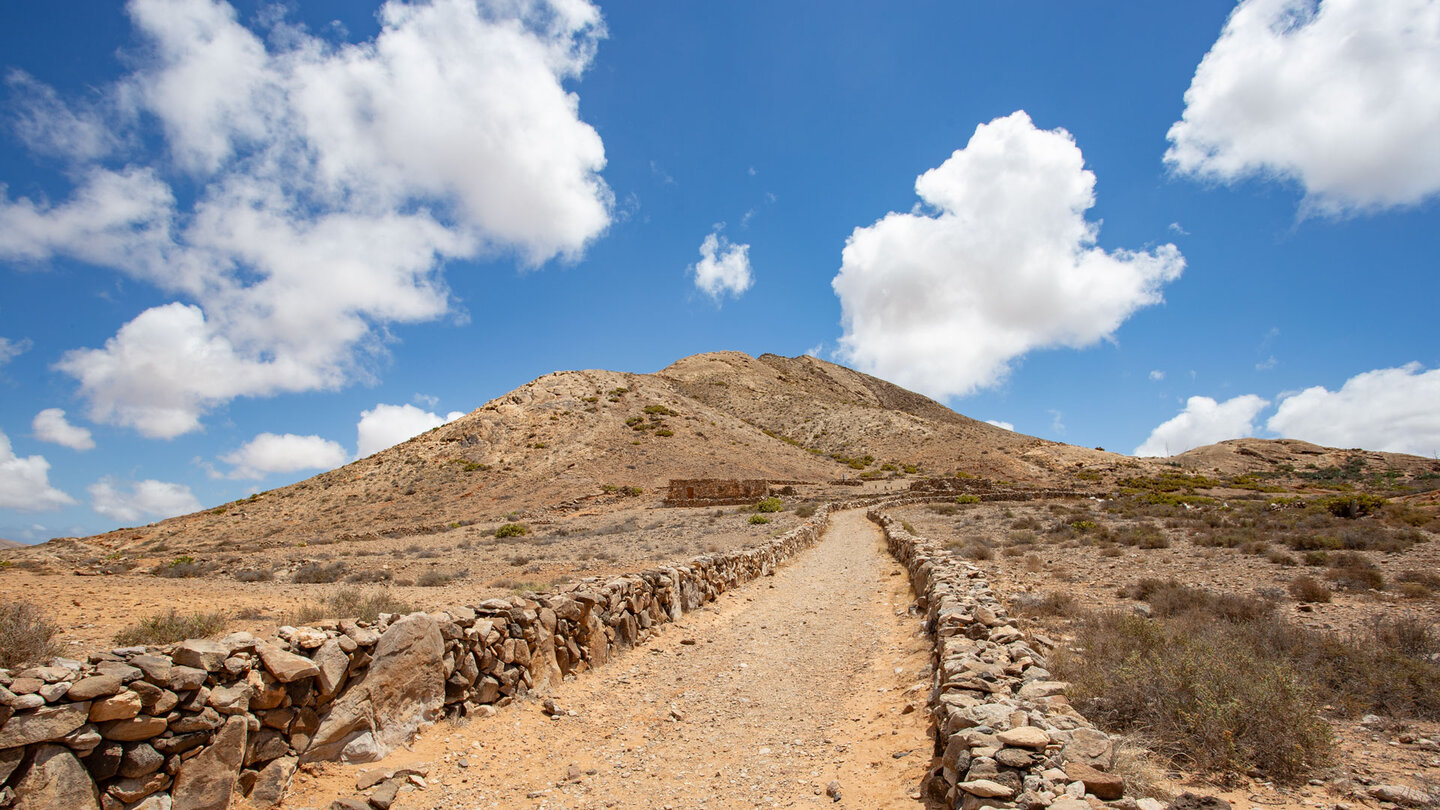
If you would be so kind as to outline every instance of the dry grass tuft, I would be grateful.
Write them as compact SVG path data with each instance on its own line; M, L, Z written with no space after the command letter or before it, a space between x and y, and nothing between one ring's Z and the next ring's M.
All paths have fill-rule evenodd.
M40 608L29 602L18 601L0 603L0 667L14 667L21 664L41 661L58 653L58 646L53 639L60 630Z

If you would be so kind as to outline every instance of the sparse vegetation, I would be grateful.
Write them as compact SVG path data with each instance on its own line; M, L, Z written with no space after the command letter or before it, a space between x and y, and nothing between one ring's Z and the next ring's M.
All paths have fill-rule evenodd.
M771 522L771 519L761 514L754 514L749 517L748 522L753 525L767 524Z
M517 523L504 523L495 530L494 535L497 539L501 539L525 536L529 530L525 525Z
M777 513L783 511L784 507L784 503L780 498L772 497L768 497L757 502L754 508L757 513Z
M316 584L337 582L345 575L346 565L342 560L327 564L315 562L303 564L292 576L292 582L299 584Z
M225 629L227 616L221 611L182 613L173 608L152 615L121 630L114 638L115 644L123 646L157 645L171 643L187 639L214 637Z
M1297 602L1308 603L1327 602L1331 601L1332 593L1329 587L1322 582L1312 577L1303 574L1292 578L1287 588L1289 593Z
M27 601L0 602L0 667L15 667L22 664L38 662L57 654L59 650L54 638L59 632L59 627L37 606Z

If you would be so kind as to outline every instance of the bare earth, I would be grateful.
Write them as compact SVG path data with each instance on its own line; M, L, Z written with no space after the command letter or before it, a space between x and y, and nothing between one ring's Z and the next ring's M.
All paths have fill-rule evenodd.
M400 794L399 808L729 808L784 807L923 808L917 792L931 755L923 711L929 672L928 648L903 570L886 554L878 530L858 510L836 514L822 543L770 577L729 593L608 666L560 686L551 697L571 714L550 720L535 700L521 701L486 719L440 724L382 762L358 767L326 763L298 776L282 808L324 807L335 797L355 794L355 777L362 769L429 764L426 789ZM832 780L839 781L839 801L825 794Z

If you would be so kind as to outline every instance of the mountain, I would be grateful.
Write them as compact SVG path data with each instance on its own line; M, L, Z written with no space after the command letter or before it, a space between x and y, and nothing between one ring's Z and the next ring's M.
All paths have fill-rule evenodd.
M0 549L19 548L24 547L25 544L15 541L9 540L4 538L0 538Z
M379 453L298 483L193 514L84 539L52 541L51 548L77 544L73 551L93 554L158 549L210 552L238 546L295 546L363 536L415 537L469 523L620 509L656 503L670 478L752 478L821 484L846 479L898 479L963 474L1026 486L1090 487L1105 493L1119 480L1179 465L1197 472L1291 477L1303 487L1308 475L1335 468L1343 475L1379 475L1400 468L1408 479L1434 475L1435 462L1417 457L1335 450L1293 441L1241 440L1200 448L1170 459L1137 459L1018 434L963 416L933 400L868 375L808 356L790 358L725 351L687 357L651 375L587 369L547 374L483 405L465 416Z

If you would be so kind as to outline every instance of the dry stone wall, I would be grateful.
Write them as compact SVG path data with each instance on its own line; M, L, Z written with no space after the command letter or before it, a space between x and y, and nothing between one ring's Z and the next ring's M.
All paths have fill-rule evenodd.
M772 573L778 565L818 542L832 507L823 506L806 523L767 543L735 551L698 557L685 564L606 579L590 578L560 591L496 599L437 612L382 617L375 623L344 620L307 627L285 627L269 640L238 632L219 640L190 640L165 648L122 648L12 673L0 669L0 807L16 810L223 810L227 807L266 808L278 803L298 765L312 760L375 761L445 714L486 713L493 706L603 664L666 624L744 583Z
M935 644L934 684L928 701L935 731L934 759L925 787L931 798L950 808L1022 808L1026 810L1090 810L1086 799L1132 810L1137 804L1126 797L1124 779L1109 772L1114 758L1114 740L1092 726L1063 696L1067 684L1053 680L1045 666L1047 645L1025 637L994 593L979 568L952 555L939 543L911 534L878 506L867 513L883 530L889 550L906 567Z

